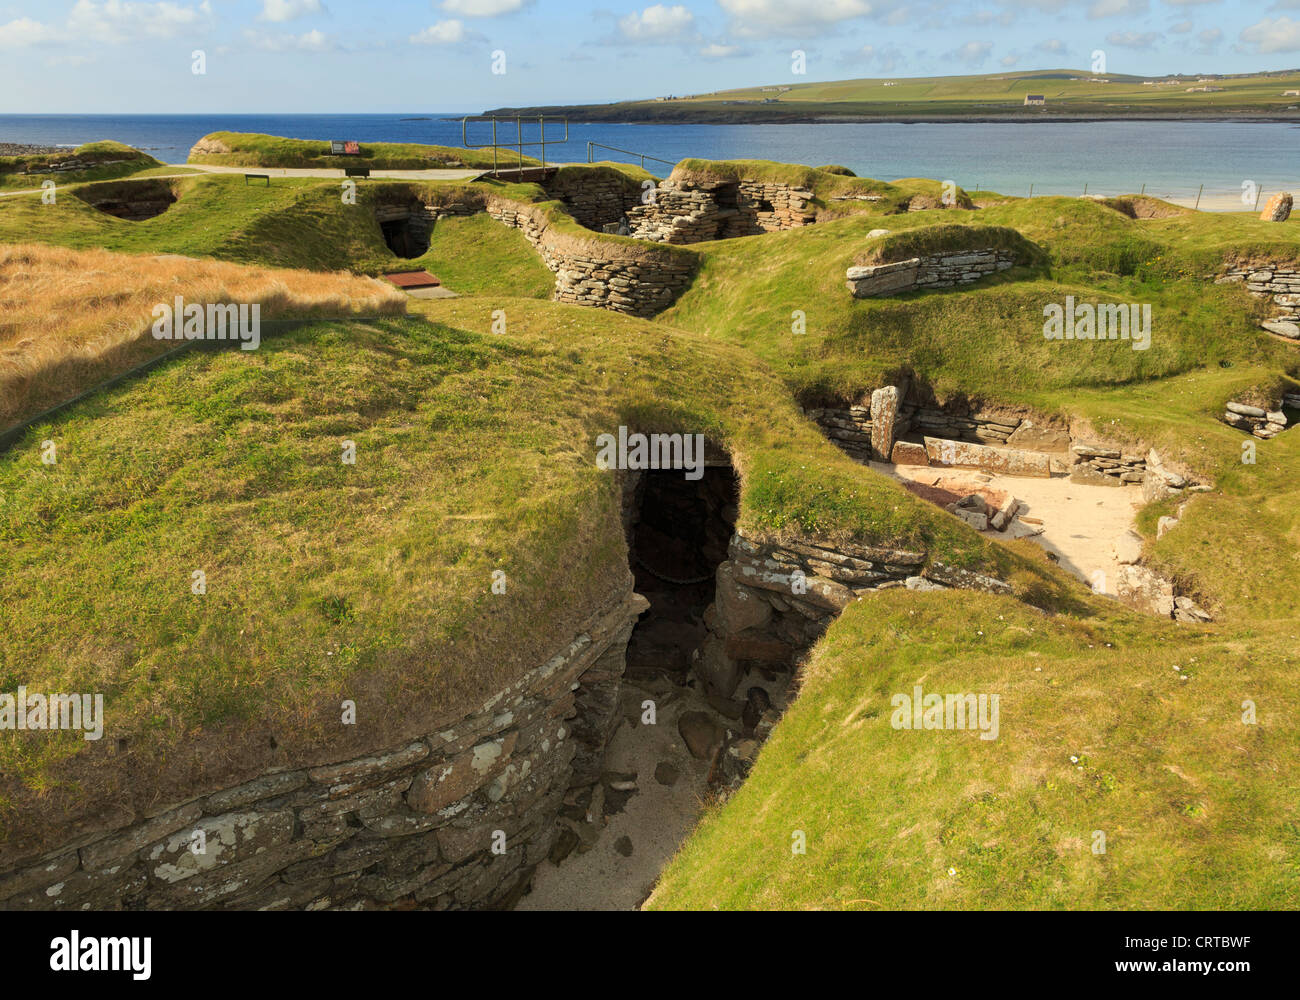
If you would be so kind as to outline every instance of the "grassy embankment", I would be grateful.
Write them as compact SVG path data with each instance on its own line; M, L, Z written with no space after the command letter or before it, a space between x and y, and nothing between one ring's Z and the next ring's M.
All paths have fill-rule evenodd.
M53 180L59 185L146 175L150 172L156 172L165 165L145 153L117 142L104 141L85 144L72 150L46 154L27 154L16 156L0 156L0 191L40 188L44 181ZM87 161L93 165L77 170L46 170L40 169L72 159Z

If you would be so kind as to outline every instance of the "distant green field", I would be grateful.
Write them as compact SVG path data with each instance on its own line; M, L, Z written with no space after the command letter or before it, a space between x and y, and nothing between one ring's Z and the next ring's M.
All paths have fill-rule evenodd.
M1120 74L1094 74L1086 70L1048 69L1028 71L964 76L862 78L836 81L776 82L764 85L665 98L563 108L497 108L493 113L567 112L577 120L678 121L768 121L876 117L1078 116L1257 115L1300 118L1300 96L1284 96L1287 90L1300 90L1300 70L1236 77L1145 77ZM1024 106L1029 93L1045 98L1044 106Z

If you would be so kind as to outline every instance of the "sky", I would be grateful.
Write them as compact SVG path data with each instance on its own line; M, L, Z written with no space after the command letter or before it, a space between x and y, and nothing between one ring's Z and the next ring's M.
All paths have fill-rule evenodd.
M1150 75L1177 73L1237 73L1300 67L1300 0L754 0L693 0L683 3L535 0L0 0L0 113L301 113L468 112L503 106L603 102L760 85L867 77L904 77L1058 68L1090 69L1097 49L1105 53L1105 72ZM805 75L793 74L795 50L804 52Z

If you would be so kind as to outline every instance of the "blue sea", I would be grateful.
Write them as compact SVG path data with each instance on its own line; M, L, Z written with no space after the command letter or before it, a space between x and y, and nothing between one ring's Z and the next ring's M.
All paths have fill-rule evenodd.
M1190 203L1203 188L1204 207L1238 207L1243 183L1252 181L1264 194L1283 189L1300 191L1300 126L1286 123L1150 122L924 123L733 125L574 123L565 131L560 123L547 128L547 162L585 162L589 141L649 155L646 167L663 176L675 161L690 156L714 159L753 158L818 165L840 163L862 176L891 180L903 177L950 179L967 188L1017 194L1060 194L1115 194L1141 191ZM0 142L73 145L110 138L136 146L165 162L182 163L193 143L207 133L220 130L255 132L319 140L404 141L460 146L464 138L459 114L413 112L401 115L0 115ZM471 124L467 140L476 145L490 140L490 125ZM595 158L639 162L637 157L597 148ZM515 125L501 123L498 139L514 139ZM538 139L536 122L524 125L526 141Z

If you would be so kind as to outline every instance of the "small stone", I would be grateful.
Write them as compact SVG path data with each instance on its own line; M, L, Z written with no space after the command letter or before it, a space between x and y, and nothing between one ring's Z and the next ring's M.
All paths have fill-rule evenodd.
M668 787L672 787L676 783L680 776L680 772L677 767L666 761L657 764L654 774L655 780L660 784Z
M625 835L618 838L614 844L614 850L624 857L630 857L633 852L633 845L630 837Z
M678 729L690 753L697 759L706 759L717 745L721 735L718 726L710 715L701 711L685 712L679 719Z

